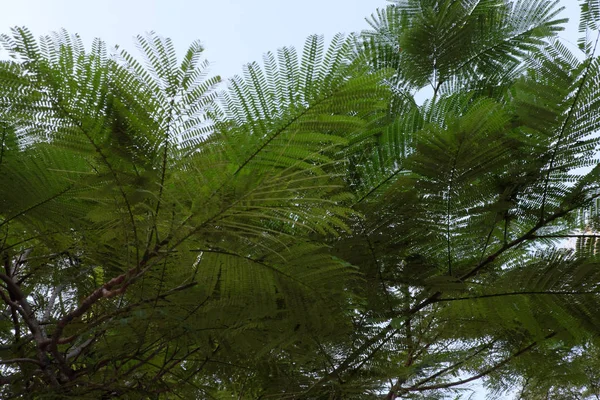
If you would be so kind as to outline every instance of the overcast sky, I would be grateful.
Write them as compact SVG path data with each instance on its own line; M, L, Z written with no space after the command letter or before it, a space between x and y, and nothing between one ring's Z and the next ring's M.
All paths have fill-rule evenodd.
M100 37L110 46L118 44L134 54L133 36L153 30L163 36L172 38L181 58L191 41L199 39L204 45L206 58L212 62L211 72L225 78L241 72L242 64L261 60L262 54L290 44L300 49L309 34L323 34L328 40L337 32L349 33L368 28L364 18L389 3L384 0L306 0L302 1L270 0L106 0L99 2L76 0L0 0L2 11L0 15L0 33L8 33L12 26L27 26L37 37L65 27L71 33L79 33L85 43L91 43L93 38ZM564 16L571 19L567 31L560 36L574 45L577 41L577 30L579 9L577 0L561 0L561 4L565 7ZM479 390L472 400L484 399L483 390Z
M359 31L368 27L364 19L376 10L388 4L386 0L307 0L301 1L263 0L105 0L99 2L76 0L0 0L2 11L0 15L0 33L9 33L10 26L26 26L37 36L64 28L73 33L79 33L86 43L91 43L93 38L100 37L110 46L118 44L135 54L132 44L135 35L153 30L163 36L172 38L181 57L192 40L200 39L206 49L205 55L212 63L211 72L225 78L240 72L243 64L252 61L258 61L266 51L273 51L284 45L302 46L306 37L311 34L324 34L326 39L330 39L335 33ZM565 35L571 42L576 43L578 6L576 0L561 0L566 9L565 16L575 20L570 24L573 28Z

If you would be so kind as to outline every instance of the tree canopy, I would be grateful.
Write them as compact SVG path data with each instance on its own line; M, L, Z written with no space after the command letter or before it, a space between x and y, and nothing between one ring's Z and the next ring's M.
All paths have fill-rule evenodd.
M302 52L286 47L244 67L244 73L225 82L209 74L201 43L195 41L180 60L171 41L155 34L136 37L141 59L119 49L112 51L98 38L88 50L79 37L63 31L36 39L26 27L16 27L0 41L10 60L0 61L0 397L8 399L423 399L468 398L470 383L482 381L491 394L527 399L589 399L600 397L600 242L598 209L600 196L600 60L595 52L600 34L600 0L582 0L579 50L573 50L556 37L565 23L557 0L396 0L367 19L371 28L358 34L308 38Z

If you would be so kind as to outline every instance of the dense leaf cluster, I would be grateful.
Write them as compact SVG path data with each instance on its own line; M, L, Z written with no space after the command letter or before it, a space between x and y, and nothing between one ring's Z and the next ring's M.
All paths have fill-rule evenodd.
M87 51L79 38L64 31L36 40L26 28L16 28L0 40L11 61L0 61L0 394L1 398L246 399L440 399L458 396L480 379L496 394L511 392L525 399L584 399L600 396L600 328L599 195L600 59L596 56L600 19L600 1L582 1L581 39L577 53L556 38L563 22L556 0L398 0L372 16L370 30L349 37L335 36L327 48L318 36L309 37L301 54L289 47L264 55L264 64L250 63L223 88L218 77L209 77L200 43L193 43L180 62L171 41L154 34L136 38L142 61L121 50L109 53L100 39Z

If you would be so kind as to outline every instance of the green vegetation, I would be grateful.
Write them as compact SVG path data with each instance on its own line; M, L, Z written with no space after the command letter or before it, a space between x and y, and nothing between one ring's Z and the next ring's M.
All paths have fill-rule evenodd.
M495 394L508 390L526 399L591 399L600 397L600 318L599 197L600 60L595 55L600 19L600 0L582 1L580 49L575 53L555 38L564 23L555 0L398 0L369 19L372 29L351 37L336 36L327 47L321 37L309 37L300 56L291 47L265 54L264 65L250 64L224 88L217 77L208 77L199 42L178 62L172 42L155 35L137 38L142 62L125 52L110 53L99 39L87 52L78 37L62 32L36 40L26 28L17 28L0 39L11 60L0 62L0 397L7 399L422 399L469 398L468 384L480 380Z

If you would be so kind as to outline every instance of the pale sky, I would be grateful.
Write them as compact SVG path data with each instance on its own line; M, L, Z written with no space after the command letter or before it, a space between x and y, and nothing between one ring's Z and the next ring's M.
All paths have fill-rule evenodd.
M9 33L12 26L27 26L37 37L64 28L71 33L79 33L86 44L90 44L93 38L100 37L111 47L116 44L136 55L132 37L152 30L163 36L172 38L181 57L193 40L200 40L206 49L205 56L212 64L211 73L226 78L241 72L243 64L253 61L260 61L265 52L274 51L283 46L292 45L300 50L306 37L311 34L323 34L327 40L339 32L349 33L368 28L365 18L389 3L384 0L312 0L296 1L274 0L114 0L92 1L78 0L0 0L0 33ZM563 15L571 20L567 30L559 36L575 46L578 36L577 30L579 9L577 0L561 0L561 5L567 8ZM477 384L471 387L478 393L471 400L485 399L484 391Z
M211 72L225 78L241 72L242 65L252 61L260 61L264 52L273 51L285 45L293 45L300 50L308 34L324 34L326 39L330 39L335 33L360 31L369 27L363 19L389 3L385 0L312 0L296 1L274 0L117 0L90 1L80 0L0 0L0 33L9 33L10 26L27 26L37 37L65 27L70 33L79 33L85 43L90 43L94 37L101 37L110 47L117 44L136 55L136 51L132 44L134 36L153 30L163 36L172 38L181 57L193 40L200 40L206 49L205 56L212 63ZM564 15L577 20L578 11L577 0L561 0L562 4L568 8ZM577 39L577 22L574 20L572 31L563 36L575 44Z

